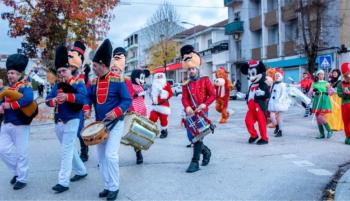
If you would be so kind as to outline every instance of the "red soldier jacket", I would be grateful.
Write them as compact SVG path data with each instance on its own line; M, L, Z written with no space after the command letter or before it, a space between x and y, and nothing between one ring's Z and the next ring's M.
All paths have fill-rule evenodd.
M212 104L215 99L216 94L215 93L215 89L208 77L205 76L195 81L189 81L183 85L182 90L182 103L185 110L189 105L194 111L196 108L191 98L190 94L191 93L196 103L197 107L201 104L205 103L206 107L203 112L207 112L208 110L209 105ZM189 91L187 86L189 86L190 90L190 92Z

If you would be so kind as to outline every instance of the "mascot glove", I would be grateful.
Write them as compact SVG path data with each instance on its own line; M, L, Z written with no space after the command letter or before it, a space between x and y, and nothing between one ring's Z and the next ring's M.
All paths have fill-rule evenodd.
M263 91L260 89L259 89L256 91L256 95L259 96L264 96L265 95L265 91Z
M165 90L161 90L160 97L162 99L167 99L169 95L169 92Z
M145 96L146 95L146 91L143 91L139 93L138 92L137 96Z

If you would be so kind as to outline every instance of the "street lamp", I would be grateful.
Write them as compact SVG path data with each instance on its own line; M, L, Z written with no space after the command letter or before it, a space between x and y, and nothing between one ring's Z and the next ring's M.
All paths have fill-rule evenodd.
M193 45L195 49L196 49L195 45L196 47L196 37L194 36L196 32L196 25L192 23L185 21L183 21L180 23L189 25L193 26L193 30L194 44Z

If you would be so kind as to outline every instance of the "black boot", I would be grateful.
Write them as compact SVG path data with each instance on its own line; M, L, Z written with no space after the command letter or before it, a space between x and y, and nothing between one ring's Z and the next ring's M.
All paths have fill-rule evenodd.
M199 162L194 162L192 161L186 171L187 173L191 173L195 172L199 170Z
M69 187L66 187L59 184L55 185L53 188L52 186L52 190L56 191L56 193L61 193L66 191L69 190Z
M275 127L274 134L277 134L279 130L279 125L276 125Z
M25 187L26 185L27 184L19 181L18 181L14 184L13 189L15 190L19 190Z
M203 143L203 148L201 154L202 152L203 156L202 164L200 165L204 166L208 165L210 161L211 156L211 152L209 148L205 145Z
M136 158L136 164L142 164L143 162L143 158L141 150L136 150L135 148L136 156L137 160Z
M195 172L199 170L199 165L200 155L202 151L203 147L203 142L199 141L198 140L195 144L194 142L193 151L193 157L191 162L189 166L186 171L186 172L191 173Z
M14 185L16 183L17 179L18 176L14 176L10 181L10 184Z
M168 133L167 129L163 129L162 131L161 129L161 133L160 138L166 138L168 134Z
M89 161L88 160L88 146L86 145L85 144L82 138L79 136L79 140L81 149L80 157L83 162Z
M107 197L107 201L112 201L116 200L119 192L119 190L115 191L109 191Z
M103 191L99 193L99 197L102 198L107 197L109 192L108 190L104 189Z
M255 142L258 138L259 137L254 138L250 137L248 141L249 144L251 144Z
M275 137L282 137L282 130L280 130L276 133Z

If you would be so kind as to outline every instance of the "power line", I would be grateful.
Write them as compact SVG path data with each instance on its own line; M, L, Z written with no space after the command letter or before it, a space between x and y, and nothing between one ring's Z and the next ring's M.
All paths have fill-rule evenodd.
M153 3L149 2L133 1L121 1L119 5L144 5L155 6L159 6L163 4L161 3ZM193 5L177 4L173 4L173 6L178 7L195 8L213 9L222 9L226 7L220 6L205 6Z

